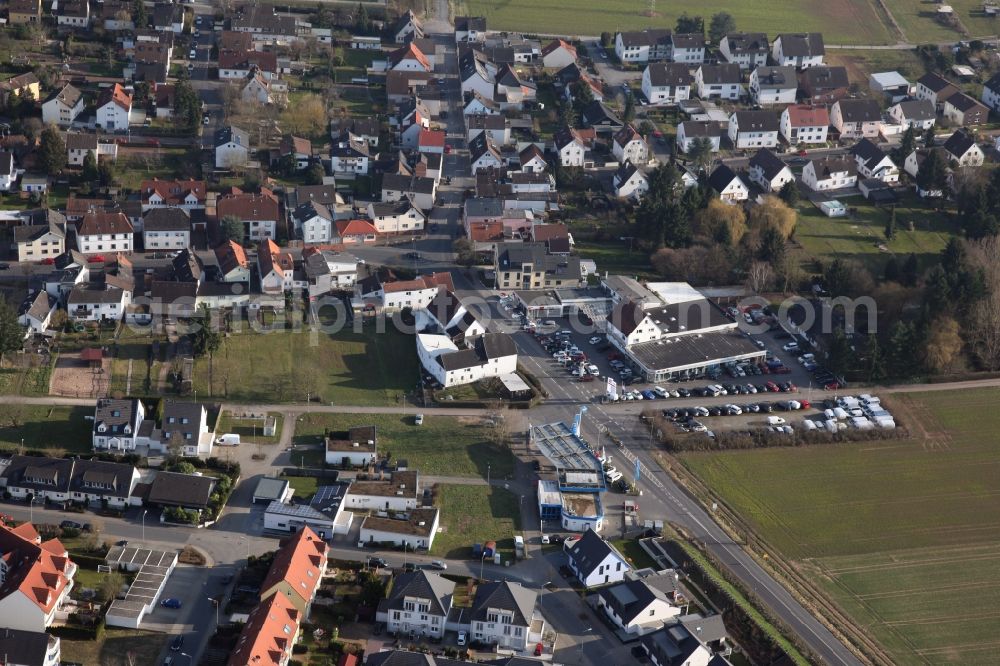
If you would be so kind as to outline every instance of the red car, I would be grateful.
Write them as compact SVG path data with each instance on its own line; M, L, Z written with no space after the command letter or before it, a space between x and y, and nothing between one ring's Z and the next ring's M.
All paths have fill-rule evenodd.
M840 386L838 382L834 381L828 383L824 385L824 389L827 390L836 390L840 388Z
M591 382L595 381L595 376L590 374L585 374L580 376L578 381L582 383Z
M452 148L451 145L446 144L444 148L444 152L445 154L449 154L452 152Z
M770 392L777 392L780 390L776 384L774 382L768 381L765 385L766 389Z
M807 409L811 408L811 404L808 400L802 399L804 400L799 401L802 409Z
M543 644L541 642L537 643L534 649L534 656L540 656L543 654L544 648Z

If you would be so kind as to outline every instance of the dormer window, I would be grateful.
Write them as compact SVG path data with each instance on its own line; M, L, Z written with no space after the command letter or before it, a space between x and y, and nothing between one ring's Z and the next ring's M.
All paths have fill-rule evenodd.
M129 434L131 433L131 429L130 425L126 424L123 429L123 431L125 434Z
M105 424L104 423L100 423L97 428L98 432L102 432L100 433L106 432L107 428Z

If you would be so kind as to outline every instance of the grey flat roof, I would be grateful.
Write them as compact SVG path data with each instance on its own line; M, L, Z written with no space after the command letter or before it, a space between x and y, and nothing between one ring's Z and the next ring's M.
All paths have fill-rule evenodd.
M289 485L288 481L283 479L265 476L258 480L258 481L253 493L253 499L282 500Z
M735 329L730 329L723 331L684 335L633 345L628 352L643 366L650 371L680 370L764 355L765 351L756 347L747 336Z
M177 557L177 553L130 546L126 542L126 546L112 546L105 558L107 565L126 565L146 568L155 567L165 572Z
M603 470L601 464L586 442L574 434L569 426L562 422L531 427L531 440L544 456L550 460L557 469L560 489L573 488L582 490L591 489L599 491L605 489Z

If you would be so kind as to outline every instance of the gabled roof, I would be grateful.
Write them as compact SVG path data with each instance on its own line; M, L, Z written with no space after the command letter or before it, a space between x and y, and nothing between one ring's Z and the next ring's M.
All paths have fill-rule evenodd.
M260 266L260 276L262 278L274 272L280 276L284 277L285 273L294 269L294 263L290 255L281 251L277 244L268 237L259 244L257 253Z
M47 614L52 611L59 597L69 582L66 574L71 564L67 551L57 539L39 543L37 533L30 524L25 524L27 529L11 529L0 521L0 548L6 567L6 576L0 587L0 600L6 599L12 595L21 594Z
M636 130L632 124L627 124L622 129L615 133L614 137L614 141L617 145L624 147L633 140L644 141L642 135Z
M594 99L582 111L581 116L584 122L589 125L607 124L611 126L620 126L623 124L620 118L608 107L602 101Z
M531 622L537 597L537 593L524 587L519 584L506 581L493 581L479 585L472 604L472 621L486 621L490 609L513 612L511 624L519 626L529 626Z
M875 100L867 99L847 99L836 102L840 110L840 115L844 122L876 122L881 120L881 111L878 104Z
M904 100L895 105L899 108L904 119L912 121L919 121L934 120L936 117L936 112L934 104L929 100L915 100Z
M165 205L183 205L188 195L193 195L199 203L204 203L207 197L207 189L205 181L192 179L182 180L162 180L156 178L148 180L143 180L140 184L140 190L143 203L148 203L153 194L157 194Z
M482 32L486 30L486 17L456 16L454 19L455 31L469 32L470 31L477 31Z
M561 151L563 148L571 143L577 143L584 147L585 147L585 143L574 128L563 127L554 134L553 141L557 150Z
M332 222L336 216L331 212L327 206L315 201L308 201L299 205L293 212L293 217L301 222L305 221L317 216L324 219Z
M29 295L19 309L18 316L28 316L38 321L43 321L55 305L55 301L48 294L45 290L40 290L33 296Z
M650 47L669 42L672 32L668 29L649 29L651 30L620 32L619 35L620 39L624 47Z
M116 83L112 86L104 89L98 97L96 105L98 109L112 103L127 111L131 109L132 103L132 96L128 94L120 84Z
M310 527L306 526L282 545L276 554L268 574L261 586L261 592L265 593L283 580L307 605L311 601L320 583L321 570L325 569L325 563L328 546Z
M742 110L734 112L730 122L736 121L739 132L749 131L754 132L775 132L779 130L779 117L775 112L762 110Z
M577 542L567 552L568 557L575 565L582 577L586 578L602 564L609 555L616 557L624 563L626 562L623 556L609 543L592 530L587 529Z
M720 123L713 121L689 121L681 122L678 128L683 127L683 133L686 138L714 138L721 137L723 132Z
M644 180L647 177L629 160L625 160L619 167L616 172L614 178L615 183L619 186L626 183L638 173Z
M863 138L850 149L850 154L870 168L874 168L880 162L884 160L886 156L879 147L867 138Z
M397 35L406 27L412 25L414 32L414 36L418 38L423 36L423 32L421 23L414 14L412 10L408 10L396 18L390 31L393 36Z
M155 504L203 509L207 506L216 481L215 477L170 472L158 471L150 487L148 501Z
M748 165L751 167L758 167L762 170L764 177L770 181L780 174L784 170L788 168L786 164L776 155L771 151L766 148L762 148L750 158Z
M50 233L60 238L65 238L65 233L53 219L47 224L39 224L23 225L14 227L14 241L17 243L22 243L34 241Z
M735 180L740 180L739 177L729 166L722 164L715 169L709 177L708 182L710 186L718 192L722 192Z
M540 159L544 162L545 161L544 154L540 148L536 144L531 143L521 150L519 154L519 162L523 165L534 159Z
M947 98L946 103L963 113L965 113L978 107L986 110L985 106L975 99L963 92L958 92Z
M221 270L223 274L227 274L237 268L249 268L249 265L244 248L234 241L230 240L216 247L214 251Z
M646 67L651 85L655 87L664 87L689 86L692 82L692 78L688 66L678 63L673 63L653 62Z
M778 35L774 41L781 41L781 51L784 57L798 57L821 56L825 54L825 49L822 33L787 33Z
M67 84L60 90L46 100L47 103L53 100L57 100L68 108L73 108L82 98L82 92L71 85Z
M798 83L795 68L790 66L758 66L754 71L754 73L760 89L781 89L798 88Z
M394 610L403 610L405 598L415 598L428 600L429 606L429 614L440 616L447 616L451 607L455 587L455 583L434 572L419 570L398 575L394 580L391 588L386 599L381 600L378 608L379 612L386 612Z
M705 49L706 40L703 33L674 33L671 37L671 43L674 49Z
M282 155L295 154L304 154L308 156L312 156L312 145L310 140L289 134L283 136L279 144L279 150Z
M577 52L576 48L567 42L561 39L555 39L547 44L541 51L542 58L560 49L567 51L575 61L577 58Z
M27 87L31 85L41 83L33 72L28 72L23 74L13 76L0 84L0 90L9 91L16 91Z
M702 81L706 84L723 85L740 84L742 81L742 72L740 66L734 63L721 63L716 65L706 64L702 64L700 67Z
M769 49L768 39L766 33L754 33L737 32L727 34L726 38L730 53L734 55L741 54L766 54Z
M432 70L432 66L424 53L411 41L402 47L390 53L388 57L388 61L392 67L400 63L401 61L409 59L416 60L424 69L428 71Z
M244 193L230 194L219 199L217 203L217 214L220 219L227 216L232 215L243 221L251 221L255 220L262 221L272 220L276 221L280 219L279 204L276 197L268 190L262 188L261 193Z
M190 231L191 227L191 221L186 211L180 208L166 207L160 208L153 208L143 215L143 231Z
M377 235L377 229L368 220L355 219L353 220L338 220L335 224L337 231L339 237L343 238L347 236L360 235Z
M943 146L948 153L957 158L961 158L971 149L976 145L975 137L969 132L961 127L950 136Z
M856 175L857 171L856 161L843 158L824 157L826 158L812 158L807 166L812 166L818 180L824 180L830 178L835 174L846 172L849 175Z
M133 226L123 212L87 212L78 226L78 234L82 236L110 234L126 234L133 233Z
M493 138L486 132L482 132L469 141L468 147L470 152L470 161L474 164L484 156L488 154L492 155L498 162L502 161L500 150Z
M249 149L250 147L249 134L245 131L237 127L229 125L221 127L216 130L214 138L214 146L217 148L231 142Z
M632 622L655 601L669 602L670 600L664 592L649 585L645 581L629 579L611 586L605 587L599 590L598 594L605 602L622 620L623 624L627 625Z
M995 92L1000 92L1000 72L989 79L983 86Z
M819 90L831 90L841 88L847 88L849 85L849 80L846 68L841 66L819 66L805 69L800 75L800 80L803 86L814 93Z
M291 644L299 630L300 613L284 595L276 594L263 601L250 613L236 646L227 662L228 666L280 666L286 662L285 656L291 652Z
M918 85L922 85L935 93L940 93L949 89L956 92L958 89L954 84L938 74L933 72L929 72L921 76L917 81Z
M804 127L827 127L829 124L829 112L825 106L805 105L790 105L785 110L788 114L790 126L795 128Z
M219 51L218 62L219 69L246 70L256 68L262 71L272 73L277 71L277 54L269 51L244 50L235 50L223 49Z

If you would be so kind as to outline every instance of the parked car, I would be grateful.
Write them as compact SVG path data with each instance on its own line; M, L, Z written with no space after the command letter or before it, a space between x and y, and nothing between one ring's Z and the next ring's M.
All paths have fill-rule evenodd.
M166 608L173 609L179 609L182 607L182 603L179 599L173 598L166 598L160 601L161 606ZM183 641L182 637L178 637Z
M417 414L415 415L414 424L417 425L422 425L424 421L424 417L423 414Z
M77 529L79 530L83 528L83 525L77 522L70 520L65 520L60 523L60 527L64 529Z
M184 636L177 636L171 643L170 650L176 652L181 650L183 646L184 642Z
M463 630L458 632L457 645L460 646L465 646L467 642L467 632Z
M447 570L447 564L440 560L433 560L430 564L431 568L439 570Z

